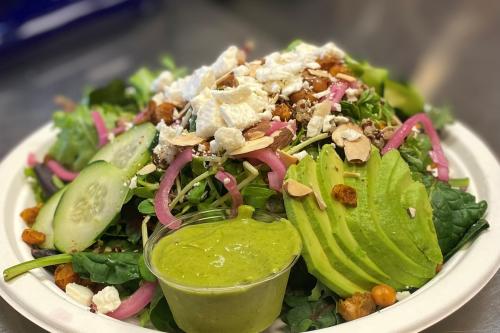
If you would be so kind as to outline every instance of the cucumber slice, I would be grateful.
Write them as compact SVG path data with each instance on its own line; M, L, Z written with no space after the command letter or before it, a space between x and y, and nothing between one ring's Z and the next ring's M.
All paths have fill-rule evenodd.
M120 169L124 170L127 176L131 177L143 166L149 161L151 155L150 148L156 136L156 129L154 125L150 123L146 123L135 127L117 137L111 142L102 147L91 160L90 163L100 160L107 161Z
M38 246L41 248L46 249L55 249L54 243L53 228L53 223L55 211L66 188L66 186L51 196L49 200L43 205L38 214L35 222L31 228L35 230L44 233L46 237L44 242Z
M80 174L67 188L61 199L54 216L54 246L62 252L71 253L82 251L94 243L96 239L110 224L120 211L128 191L128 179L124 172L111 164L103 161L96 161L82 170Z

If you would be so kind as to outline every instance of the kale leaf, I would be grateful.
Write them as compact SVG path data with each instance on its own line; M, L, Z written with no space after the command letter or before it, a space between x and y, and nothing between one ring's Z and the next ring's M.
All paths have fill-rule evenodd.
M122 284L129 281L140 279L141 277L138 266L138 262L140 254L135 252L106 253L100 254L89 252L82 252L73 254L73 267L74 271L84 278L90 279L91 281L114 285Z
M443 182L437 181L429 188L429 194L431 203L433 210L433 219L437 234L440 247L444 256L448 258L460 248L463 244L477 236L480 231L488 227L487 221L480 222L487 209L487 205L486 201L477 202L474 196L469 193L454 188Z

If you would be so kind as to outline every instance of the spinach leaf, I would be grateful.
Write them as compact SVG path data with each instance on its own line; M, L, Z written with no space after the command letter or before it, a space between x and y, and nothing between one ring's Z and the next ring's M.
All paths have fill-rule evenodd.
M82 252L73 254L73 270L81 276L95 282L115 285L118 284L122 284L128 281L139 279L141 277L138 266L138 262L140 254L134 252L106 253L100 254L89 252Z
M207 194L206 188L207 186L207 182L206 180L202 180L187 193L186 197L189 202L193 204L198 204L204 200L206 198Z
M160 287L157 287L155 294L150 304L149 309L149 319L155 328L161 331L172 333L182 333L182 332L174 321L172 313Z
M272 196L276 194L276 191L270 189L264 185L251 184L242 189L242 194L245 204L252 206L259 209L265 209L268 199Z
M487 223L483 222L478 222L484 215L487 209L487 205L486 201L477 202L474 196L469 193L453 188L445 182L437 181L429 188L429 194L431 203L433 210L433 219L440 247L444 257L449 258L464 243L478 235L481 230L487 228Z

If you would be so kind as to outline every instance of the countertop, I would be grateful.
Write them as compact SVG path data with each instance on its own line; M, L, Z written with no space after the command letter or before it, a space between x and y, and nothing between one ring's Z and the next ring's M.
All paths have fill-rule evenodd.
M125 77L142 65L157 67L160 55L168 53L174 56L178 63L192 68L213 60L229 44L242 44L248 40L256 41L255 57L286 47L289 41L298 38L317 43L333 40L355 57L369 60L374 64L390 68L394 77L404 78L415 83L432 103L451 105L458 118L478 133L498 156L500 152L500 135L496 125L500 123L500 81L498 77L500 61L500 2L494 1L362 1L358 0L324 1L197 1L172 1L146 8L140 13L124 13L72 29L46 40L40 41L21 54L16 54L0 64L0 158L6 155L21 139L49 120L54 106L51 98L59 93L78 100L83 88L101 84L112 78ZM500 332L500 273L497 273L485 288L458 311L424 331L428 333L447 332ZM0 332L44 332L40 328L25 319L0 299Z

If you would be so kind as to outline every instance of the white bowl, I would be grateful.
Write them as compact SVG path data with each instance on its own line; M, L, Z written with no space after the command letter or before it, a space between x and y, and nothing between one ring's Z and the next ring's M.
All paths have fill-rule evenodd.
M487 218L490 223L490 229L482 233L479 238L466 249L462 250L446 263L440 273L427 284L402 302L364 318L333 327L320 330L318 332L352 333L357 332L410 332L422 330L449 315L473 297L493 276L500 265L500 211L493 208L500 198L500 165L485 144L473 133L459 122L448 127L443 143L445 152L451 164L452 177L471 177L471 184L468 190L481 200L487 200L490 205ZM0 279L0 294L10 305L27 318L47 330L53 332L85 332L100 331L126 333L154 331L137 326L134 322L122 322L103 315L97 315L70 299L54 284L51 276L42 269L36 269L7 283ZM34 200L31 191L23 175L27 154L34 151L40 160L55 137L55 133L50 126L46 125L31 135L15 148L0 164L0 173L2 180L0 191L0 272L12 265L32 259L29 247L21 241L21 233L26 226L19 216L22 209L34 205Z

